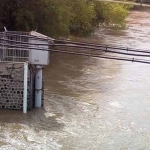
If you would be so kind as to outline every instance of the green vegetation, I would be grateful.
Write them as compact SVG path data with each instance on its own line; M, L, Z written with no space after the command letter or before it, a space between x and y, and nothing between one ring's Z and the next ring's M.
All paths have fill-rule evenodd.
M108 24L113 24L117 26L123 26L125 23L125 19L127 16L129 7L125 6L127 5L112 3L104 2L100 2L93 0L0 0L1 5L0 6L0 30L2 31L4 26L6 26L8 30L21 30L25 31L36 30L42 33L53 37L64 36L71 34L82 36L88 35L93 31L95 26L96 26L101 22Z

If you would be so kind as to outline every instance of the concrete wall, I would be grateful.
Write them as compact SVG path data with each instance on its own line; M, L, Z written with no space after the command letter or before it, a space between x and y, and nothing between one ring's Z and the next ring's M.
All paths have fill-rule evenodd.
M14 63L16 64L10 63L1 63L0 61L0 108L9 109L22 109L23 107L23 98L24 80L24 64L22 63ZM28 106L28 110L32 109L34 106L34 96L35 92L34 85L34 79L36 71L35 71L33 67L29 65L28 82ZM42 103L43 105L44 99L44 89L43 87Z
M22 109L23 105L23 84L24 84L23 80L24 75L23 64L16 64L0 63L0 108L15 109Z

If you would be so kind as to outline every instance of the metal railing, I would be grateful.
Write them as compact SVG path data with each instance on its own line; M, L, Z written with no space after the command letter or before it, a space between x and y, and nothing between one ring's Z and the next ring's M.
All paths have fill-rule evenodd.
M49 47L50 42L52 44L54 40L54 39L51 38L41 34L34 31L29 32L11 31L7 31L5 32L0 32L0 62L9 61L18 62L22 62L29 61L29 55L32 55L32 60L34 56L40 56L39 55L39 54L37 55L37 50L45 52L44 51L45 47ZM36 51L34 51L35 49Z
M11 61L16 62L24 62L28 61L29 55L29 50L19 49L5 47L1 47L0 50L0 62L11 62L9 61L13 62Z
M45 51L52 52L50 51L68 54L80 55L93 57L109 59L120 60L136 62L150 64L150 50L136 49L123 47L121 46L117 47L105 45L90 43L75 42L68 40L58 40L49 38L44 36L44 37L30 35L30 33L22 32L24 33L18 32L0 32L0 62L11 62L9 61L17 62L22 62L29 61L29 57L31 59L32 54L31 53L35 50L37 51L33 53L37 56L38 51ZM45 43L42 42L45 41L49 41Z
M26 37L22 37L19 35L26 35L29 33L25 32L1 32L0 35L0 62L23 62L28 61L29 55L29 50L25 50L22 48L18 48L12 47L13 44L15 43L11 41L23 42L27 42L30 40ZM18 36L16 36L11 37L13 36L10 35L15 33Z

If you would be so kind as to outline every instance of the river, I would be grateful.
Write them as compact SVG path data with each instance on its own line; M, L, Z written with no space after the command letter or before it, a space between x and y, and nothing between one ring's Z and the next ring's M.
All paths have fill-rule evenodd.
M21 111L16 111L0 110L0 150L150 150L150 83L150 65L129 62L101 59L79 56L54 53L51 56L51 61L49 66L44 69L45 91L45 103L43 109L35 109L23 115ZM150 12L146 11L132 11L127 20L128 24L128 28L117 32L111 29L98 29L92 37L84 39L92 42L118 46L119 45L135 48L150 49Z

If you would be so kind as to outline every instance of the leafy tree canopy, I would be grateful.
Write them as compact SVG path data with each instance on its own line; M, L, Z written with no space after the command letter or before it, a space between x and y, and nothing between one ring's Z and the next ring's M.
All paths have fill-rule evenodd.
M9 31L17 30L26 31L36 30L44 34L48 35L52 37L64 36L66 35L73 34L82 36L90 34L95 26L101 22L103 22L107 24L111 24L122 25L125 23L125 19L128 13L129 6L124 5L105 2L100 2L93 0L74 0L76 1L70 0L0 0L1 5L0 6L0 29L2 32L5 25Z

